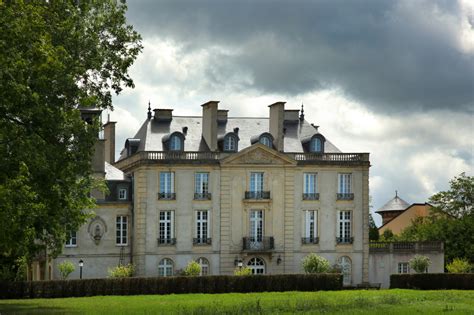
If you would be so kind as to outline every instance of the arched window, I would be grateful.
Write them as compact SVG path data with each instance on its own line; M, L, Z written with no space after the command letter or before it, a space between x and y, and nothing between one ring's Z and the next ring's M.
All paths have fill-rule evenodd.
M322 153L323 150L322 141L320 138L316 137L315 137L311 139L310 146L310 151L314 153Z
M159 276L163 276L164 277L173 275L174 264L172 260L168 258L164 258L159 262L158 271Z
M263 260L263 259L256 257L250 259L247 265L252 271L252 274L265 274L265 263Z
M351 270L352 268L351 263L351 259L347 256L343 256L339 258L338 263L342 271L343 277L343 284L344 286L348 286L351 285L352 280L351 275Z
M259 140L260 143L269 147L272 148L272 139L268 136L266 135L262 135Z
M231 152L236 152L237 150L237 140L235 136L231 135L227 135L224 139L224 151Z
M197 260L197 261L200 266L201 266L201 270L200 275L203 276L208 275L209 273L209 262L206 258L202 257Z
M181 137L180 138L177 134L171 136L169 144L169 150L172 151L179 151L183 150L183 145Z

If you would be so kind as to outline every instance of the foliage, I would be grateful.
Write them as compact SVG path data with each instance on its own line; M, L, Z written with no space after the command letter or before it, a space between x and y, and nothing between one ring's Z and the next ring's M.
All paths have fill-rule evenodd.
M415 272L419 273L423 273L427 272L428 268L431 263L431 261L428 257L420 255L416 255L411 259L409 260L409 264L411 269L415 270Z
M234 275L237 276L245 276L252 275L252 269L250 267L246 266L244 267L239 267L235 269L234 270Z
M470 272L472 267L468 260L466 259L455 258L452 262L446 265L446 269L447 269L449 273L468 273Z
M183 275L186 276L199 276L201 273L201 267L199 263L193 260L191 261L190 261L184 269L183 271Z
M302 262L303 268L306 273L322 273L329 272L331 268L331 266L329 262L326 258L319 256L313 253L312 253L308 255L302 260Z
M378 229L373 218L372 214L370 212L369 217L369 240L374 241L378 241L379 239L380 238Z
M452 290L456 289L461 290L474 290L474 274L470 273L420 273L416 274L392 274L390 277L390 288L416 289L429 290L439 290L448 289Z
M140 37L125 21L126 4L113 0L97 1L0 1L0 23L3 27L0 33L0 127L0 187L0 264L13 266L20 256L30 260L37 254L46 250L54 257L59 253L70 230L77 230L85 221L88 216L86 209L92 208L95 202L89 196L95 182L91 169L91 160L99 126L97 122L87 125L82 120L78 107L111 108L111 92L119 93L123 87L133 87L133 82L127 72L142 47L140 43Z
M434 206L433 211L442 214L447 214L458 219L468 216L474 216L473 204L474 202L474 176L466 176L465 173L462 173L450 181L450 190L437 193L430 198L429 202Z
M126 265L119 265L113 268L108 270L109 276L109 277L114 278L125 278L132 277L134 273L135 269L135 268L133 264L128 264Z
M75 270L75 267L73 263L69 261L62 261L58 266L58 267L61 277L62 280L66 280L69 275Z
M380 241L384 241L388 242L397 241L398 237L393 233L391 229L385 229L383 233L382 234L379 239Z

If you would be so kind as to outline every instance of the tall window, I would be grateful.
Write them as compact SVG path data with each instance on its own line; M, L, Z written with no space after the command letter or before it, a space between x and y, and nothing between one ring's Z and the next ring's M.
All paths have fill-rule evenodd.
M251 173L250 182L250 191L253 192L262 192L263 190L263 177L264 173L262 172L253 172Z
M169 149L172 151L179 151L183 150L182 141L181 137L175 134L176 135L172 135L170 139Z
M68 247L73 247L77 246L77 232L75 231L69 231L69 238L66 242L65 246Z
M251 243L255 243L254 245L256 246L263 241L263 210L251 210L250 213L250 224L249 222L250 241Z
M158 267L158 272L159 276L167 277L168 276L173 276L173 273L174 265L172 260L168 258L163 258L165 259L160 260Z
M339 211L338 213L337 228L337 242L340 243L345 243L350 244L353 240L351 234L352 233L351 228L351 217L352 212L350 211Z
M315 137L311 139L310 146L310 151L314 153L321 153L322 151L322 142L320 138L316 137Z
M317 200L319 199L319 195L317 192L317 174L315 173L304 173L304 185L303 200Z
M237 140L235 136L229 135L224 138L224 151L231 152L236 152L237 150Z
M272 139L268 136L264 135L260 137L259 140L260 143L271 148L272 146Z
M174 186L174 173L172 172L160 172L160 186L159 199L175 199Z
M209 274L209 261L205 258L202 257L197 260L197 261L201 268L200 276L204 276Z
M171 211L168 210L164 211L160 211L159 214L159 236L158 243L161 244L171 244L169 245L175 244L174 231L174 211Z
M409 263L407 262L400 262L402 263L398 263L398 273L400 274L404 274L409 273Z
M205 172L207 173L201 172L203 173L195 173L195 194L194 199L210 199L209 188L209 173Z
M263 259L256 257L250 259L247 265L252 271L252 274L264 274L265 272L265 263L263 260Z
M200 211L196 211L196 238L194 241L195 244L205 244L210 243L209 234L209 211L207 210L198 210Z
M353 199L352 186L352 174L348 173L340 173L338 177L338 190L337 199L340 200L351 200Z
M127 189L121 188L123 189L119 189L118 198L120 200L126 200L127 198Z
M338 263L342 271L343 277L343 286L347 286L351 285L352 266L351 259L347 256L343 256L339 258Z
M116 244L122 246L127 245L128 233L128 225L127 216L117 216L116 219Z
M315 210L307 210L305 211L304 212L304 231L303 244L319 243L318 242L317 219L317 211Z

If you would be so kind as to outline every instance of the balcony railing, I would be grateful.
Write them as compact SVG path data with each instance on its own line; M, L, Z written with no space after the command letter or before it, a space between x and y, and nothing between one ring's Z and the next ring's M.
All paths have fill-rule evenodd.
M352 193L337 193L337 200L353 200L354 198L354 194Z
M194 200L211 200L211 193L207 193L209 192L205 193L194 193Z
M159 247L161 245L175 245L176 243L176 238L158 238L158 243Z
M319 193L303 193L303 200L319 200Z
M270 191L246 191L245 194L245 199L254 199L258 200L263 199L270 199Z
M159 192L158 195L158 199L163 200L176 200L176 193L171 193Z
M352 237L336 237L336 240L337 244L352 244L354 240L354 238Z
M274 238L272 237L262 237L258 238L254 237L244 237L243 240L243 250L246 251L269 251L274 250Z
M115 163L114 166L122 170L126 170L142 164L160 163L164 164L172 162L173 163L212 163L214 164L234 153L220 152L188 152L166 151L147 151L136 153ZM286 155L295 160L300 164L308 164L321 163L338 165L343 164L358 165L362 164L369 165L369 153L363 153L299 153L287 152Z
M444 248L443 242L439 241L426 241L422 242L369 242L369 251L372 252L430 252L428 251L443 252Z
M303 237L302 240L302 244L318 244L319 242L319 237Z
M196 245L210 245L212 244L212 240L213 239L205 237L207 238L193 238L193 244Z

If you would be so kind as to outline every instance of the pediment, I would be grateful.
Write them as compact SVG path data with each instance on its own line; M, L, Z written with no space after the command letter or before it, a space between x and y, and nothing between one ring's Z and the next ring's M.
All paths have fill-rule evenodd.
M248 164L257 165L296 165L296 161L290 158L285 155L267 147L265 145L258 143L235 154L224 159L221 163L227 165L250 165Z

